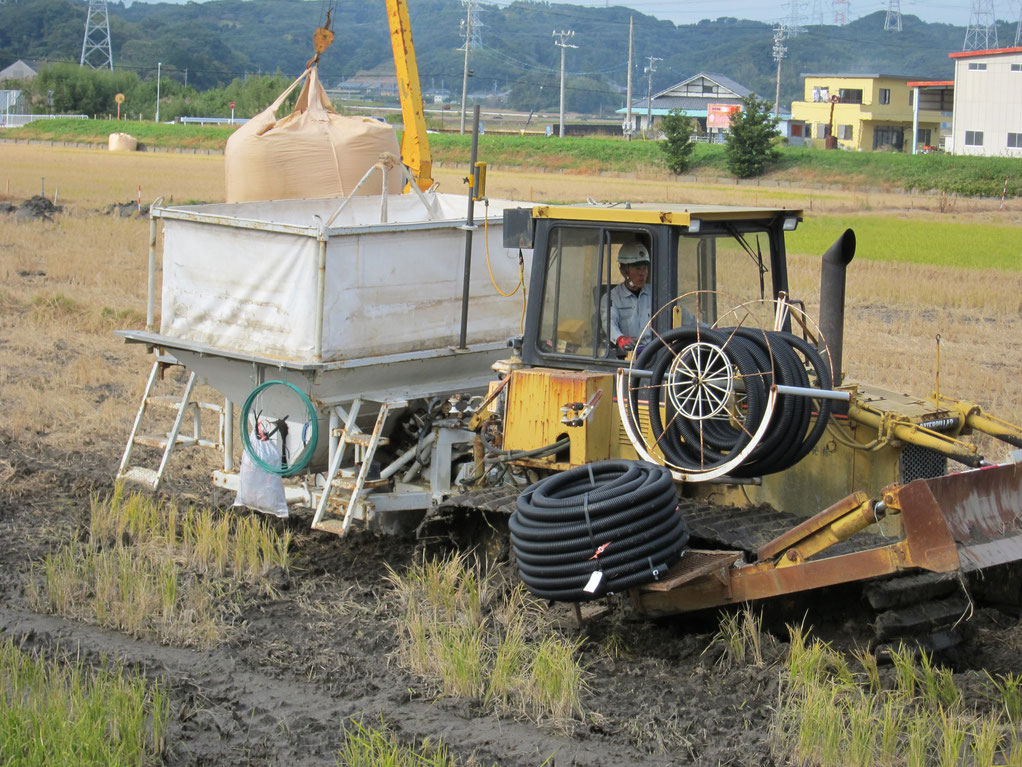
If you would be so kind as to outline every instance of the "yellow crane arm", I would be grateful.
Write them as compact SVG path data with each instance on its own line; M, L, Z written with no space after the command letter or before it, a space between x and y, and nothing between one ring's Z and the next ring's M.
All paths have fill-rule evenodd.
M426 191L433 183L431 172L431 156L426 128L421 89L406 0L386 0L386 5L404 127L401 145L402 162L410 168L420 188Z

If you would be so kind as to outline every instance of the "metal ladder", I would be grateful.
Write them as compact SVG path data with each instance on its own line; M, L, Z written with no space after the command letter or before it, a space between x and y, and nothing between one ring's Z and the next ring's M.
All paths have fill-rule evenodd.
M225 463L234 463L225 444L225 435L230 435L232 427L228 422L233 407L227 402L223 405L192 401L192 394L197 381L196 373L190 372L181 394L154 395L153 391L157 381L168 368L180 366L179 362L170 355L158 353L150 373L116 476L116 480L141 484L155 491L160 487L171 455L176 445L214 448L225 454ZM150 407L164 408L176 412L171 430L161 435L139 433L143 419ZM157 469L131 464L132 452L137 445L163 450L161 460ZM201 410L213 411L219 415L219 434L216 440L204 439L201 434ZM188 414L192 416L192 434L187 436L180 433Z
M338 442L330 462L325 484L310 527L342 536L346 534L355 516L355 510L364 492L375 487L389 485L389 479L367 479L377 448L389 443L389 439L382 436L382 430L391 409L407 406L404 401L384 401L379 403L380 409L372 432L368 435L357 426L356 421L364 400L358 397L353 402L349 411L345 414L342 407L336 407L344 419L344 427L331 431L331 438L338 438ZM350 492L345 504L343 514L338 518L324 518L333 488ZM359 469L354 477L338 476L348 444L353 445L354 455L352 470L356 465Z

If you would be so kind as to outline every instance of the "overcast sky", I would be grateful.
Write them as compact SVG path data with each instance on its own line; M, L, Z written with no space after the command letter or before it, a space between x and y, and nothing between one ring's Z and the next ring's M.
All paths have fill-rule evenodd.
M551 0L592 6L607 5L625 5L646 14L684 24L725 16L771 22L786 20L790 17L792 0L775 0L771 2L758 2L754 0L632 0L626 3L619 0L606 0L602 3L591 0ZM972 0L900 0L901 13L917 16L928 22L941 22L964 26L969 25ZM802 9L802 24L819 23L813 12L819 11L824 23L834 23L834 0L796 0ZM848 0L846 7L849 20L889 8L888 0ZM1016 22L1019 17L1021 0L994 0L995 13L998 19ZM163 2L183 3L189 0L159 0ZM508 4L507 0L495 0L500 6ZM493 0L480 0L485 3Z

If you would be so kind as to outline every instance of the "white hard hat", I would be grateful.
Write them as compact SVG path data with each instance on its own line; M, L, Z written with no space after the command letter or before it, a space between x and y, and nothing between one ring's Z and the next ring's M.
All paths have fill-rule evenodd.
M640 243L636 242L623 244L618 253L618 261L621 266L626 266L644 263L650 263L650 258L649 253L646 247Z

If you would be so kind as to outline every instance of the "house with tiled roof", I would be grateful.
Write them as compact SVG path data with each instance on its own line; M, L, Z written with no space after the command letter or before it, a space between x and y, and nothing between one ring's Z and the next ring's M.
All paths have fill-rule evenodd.
M679 110L686 116L698 121L700 132L712 135L726 131L728 122L727 113L740 107L743 98L751 93L749 89L725 75L715 73L701 72L651 96L634 101L632 105L632 124L624 126L627 133L630 126L632 133L648 132L673 110ZM627 108L621 108L618 113L627 115Z

